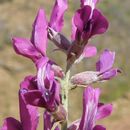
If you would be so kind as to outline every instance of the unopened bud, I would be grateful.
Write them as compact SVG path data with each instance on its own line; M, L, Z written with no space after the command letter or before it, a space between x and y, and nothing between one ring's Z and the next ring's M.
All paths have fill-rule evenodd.
M54 42L55 45L62 50L62 51L67 52L67 51L71 44L69 40L62 34L58 32L57 32L51 28L49 26L48 31L49 39L53 42Z
M63 78L65 74L64 73L61 67L55 64L52 65L52 69L54 72L54 74L56 77Z
M90 71L86 71L86 72L79 73L73 76L72 76L70 80L73 85L88 85L93 83L99 80L99 77L98 76L99 72Z

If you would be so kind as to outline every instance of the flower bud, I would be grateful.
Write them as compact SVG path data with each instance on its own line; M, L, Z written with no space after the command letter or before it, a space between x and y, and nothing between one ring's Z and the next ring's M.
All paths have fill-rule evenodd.
M98 74L100 73L98 72L91 71L87 71L85 72L79 73L73 76L72 76L70 80L72 84L77 85L88 85L93 83L99 80Z
M62 34L58 32L57 32L51 28L49 26L48 30L48 34L49 38L53 43L54 41L54 44L62 50L62 51L67 52L67 51L71 44L69 40Z
M54 72L54 75L60 78L63 78L65 74L64 73L61 67L55 64L54 65L53 63L51 67Z

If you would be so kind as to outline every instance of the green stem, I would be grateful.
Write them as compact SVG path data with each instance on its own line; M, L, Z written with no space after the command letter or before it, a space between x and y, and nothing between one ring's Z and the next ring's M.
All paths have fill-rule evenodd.
M65 79L64 77L64 81L63 79L61 85L62 83L62 103L67 113L66 121L61 124L61 130L67 130L68 114L68 100L69 86L69 80L70 76L70 72L69 70L66 74Z

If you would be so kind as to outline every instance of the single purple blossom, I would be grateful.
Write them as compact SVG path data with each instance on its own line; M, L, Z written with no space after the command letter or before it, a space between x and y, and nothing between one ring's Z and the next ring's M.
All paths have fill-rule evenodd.
M30 40L23 38L19 38L15 37L11 40L13 40L13 45L16 52L16 53L24 56L28 58L29 58L35 62L37 61L37 59L41 58L41 57L46 55L47 41L47 27L48 25L44 10L40 9L34 22L33 27L32 35L31 40Z
M44 84L44 81L43 84L45 85L41 87L44 87L39 89L38 82L37 84L38 80L36 76L27 76L21 83L21 90L26 90L26 91L23 96L24 96L25 99L27 103L34 106L43 107L47 109L49 111L55 111L60 102L59 91L60 87L58 83L57 82L53 82L50 87L49 85L48 87L48 84ZM48 83L50 84L49 80Z
M24 92L24 97L26 102L31 105L40 107L44 108L54 117L56 121L61 121L66 119L66 112L63 107L61 103L60 92L60 84L54 80L53 79L53 83L50 79L49 81L46 77L46 80L42 80L43 77L41 76L45 74L43 74L41 73L40 77L41 81L39 81L38 80L36 76L28 76L22 81L20 87L21 85L21 90L26 90L25 94ZM39 86L38 82L41 82L40 85ZM42 83L41 80L42 81L44 82Z
M101 34L105 33L108 28L108 22L106 18L103 15L100 10L96 9L95 6L97 2L96 0L81 0L81 8L77 10L75 14L72 19L72 32L71 37L73 41L73 43L69 49L68 52L67 58L68 66L70 66L79 58L83 51L85 47L88 43L90 38L95 35L97 34Z
M32 37L28 44L27 40L22 40L19 38L13 38L13 43L16 53L27 57L33 60L37 68L37 74L36 76L31 78L31 77L25 79L21 85L21 89L26 88L28 88L26 93L24 95L26 102L31 105L35 106L42 107L46 108L47 111L52 112L56 111L60 103L60 86L58 82L55 78L55 77L59 76L57 77L63 78L64 75L62 69L58 66L46 56L47 38L47 32L48 24L45 15L44 10L39 10L37 16L33 25L33 28ZM33 86L29 88L28 85L32 85ZM36 53L31 53L34 52Z
M58 32L60 32L63 26L63 21L64 23L63 17L68 5L67 4L67 0L56 0L52 12L50 20L50 22L48 22L45 14L44 10L40 9L34 22L33 27L32 35L31 40L26 39L22 38L13 38L13 42L14 48L16 52L17 53L26 57L31 58L34 62L38 58L42 56L45 56L46 54L48 32L48 28L51 28Z
M106 105L99 103L100 89L98 88L94 89L93 87L89 86L84 90L83 99L83 111L81 119L78 120L73 123L69 126L68 130L106 130L103 126L99 125L96 125L96 121L100 119L102 119L110 115L112 111L112 105L110 104L106 104Z
M36 64L37 68L38 69L39 69L37 63L37 62L41 61L45 61L43 60L41 59L43 59L47 60L47 64L49 64L53 67L50 68L54 71L55 76L57 76L61 78L63 78L64 74L61 68L52 61L48 59L47 55L46 57L47 40L47 29L48 25L44 10L40 9L34 22L33 27L32 36L31 40L29 40L22 38L13 38L13 45L16 52L16 53L24 56L31 59Z
M2 130L36 130L38 125L39 117L38 111L36 107L29 105L27 105L24 99L24 92L27 90L23 90L19 92L19 99L20 115L20 121L17 120L12 117L9 117L4 120L4 123L1 129Z
M71 80L72 84L82 85L86 85L91 84L98 81L102 81L109 80L114 77L117 76L118 73L121 72L118 68L113 68L113 66L115 58L115 52L109 51L110 50L105 50L101 55L98 62L96 64L96 71L87 71L79 73L71 77Z
M113 68L113 66L115 59L115 52L110 51L106 49L102 54L100 57L99 61L97 61L96 66L96 71L100 73L98 75L100 78L100 80L108 80L116 76L117 76L117 74L121 72L118 68Z

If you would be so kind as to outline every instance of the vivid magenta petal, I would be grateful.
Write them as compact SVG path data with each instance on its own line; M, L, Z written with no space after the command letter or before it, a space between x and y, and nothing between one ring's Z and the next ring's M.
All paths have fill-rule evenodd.
M21 123L15 119L11 117L9 117L5 119L4 122L3 127L2 125L1 130L23 130L22 127Z
M83 51L83 54L82 55L87 58L90 57L92 57L96 55L97 53L97 48L94 46L90 45L86 45Z
M24 94L21 90L19 93L19 100L20 114L21 123L23 128L23 130L36 130L38 125L39 119L38 109L36 107L29 105L26 104L25 101L23 94Z
M79 29L78 30L82 32L85 26L86 26L91 14L91 7L89 6L85 6L81 9L77 10L74 16L74 22L75 26Z
M37 75L37 79L38 89L44 92L45 90L45 88L49 88L49 87L53 81L54 77L54 73L51 69L51 63L50 65L49 61L47 57L44 57L40 59L37 63L38 72Z
M29 40L22 38L14 38L12 39L13 43L13 46L17 54L19 54L29 58L33 60L34 61L40 57L40 53L38 53L36 49Z
M67 0L55 0L55 2L52 12L50 19L50 21L49 26L55 30L55 31L60 32L62 28L64 23L64 19L63 19L65 11L67 10L68 5L67 4Z
M111 69L114 63L115 57L115 52L109 51L110 50L105 50L101 55L99 60L96 64L96 70L100 72L101 73L102 73L109 70L110 69Z
M96 116L97 120L102 119L110 115L112 112L113 107L112 104L106 104L104 105L104 104L98 107L98 111Z
M97 109L99 98L100 93L100 89L96 88L98 89L91 88L93 87L88 86L84 91L83 98L83 113L81 119L80 126L79 124L79 129L84 130L92 130L93 128L94 123L95 125L96 119Z
M36 76L35 76L29 75L31 76L26 76L22 82L20 84L20 88L23 89L28 90L32 90L37 89L37 87Z
M122 73L121 72L119 69L115 68L114 68L112 69L111 69L108 71L102 74L101 79L104 80L108 80L118 75L118 73Z
M46 55L47 41L47 29L48 25L44 10L40 9L38 12L37 16L34 22L33 26L32 39L31 37L32 42L37 49L42 55Z
M38 90L31 90L33 91L29 91L24 94L24 97L27 103L34 106L42 107L46 107L46 104L44 98L42 96L42 92Z
M106 32L108 28L109 24L107 20L99 10L95 9L94 9L92 17L93 21L92 32L91 31L91 36L98 34L102 34Z

